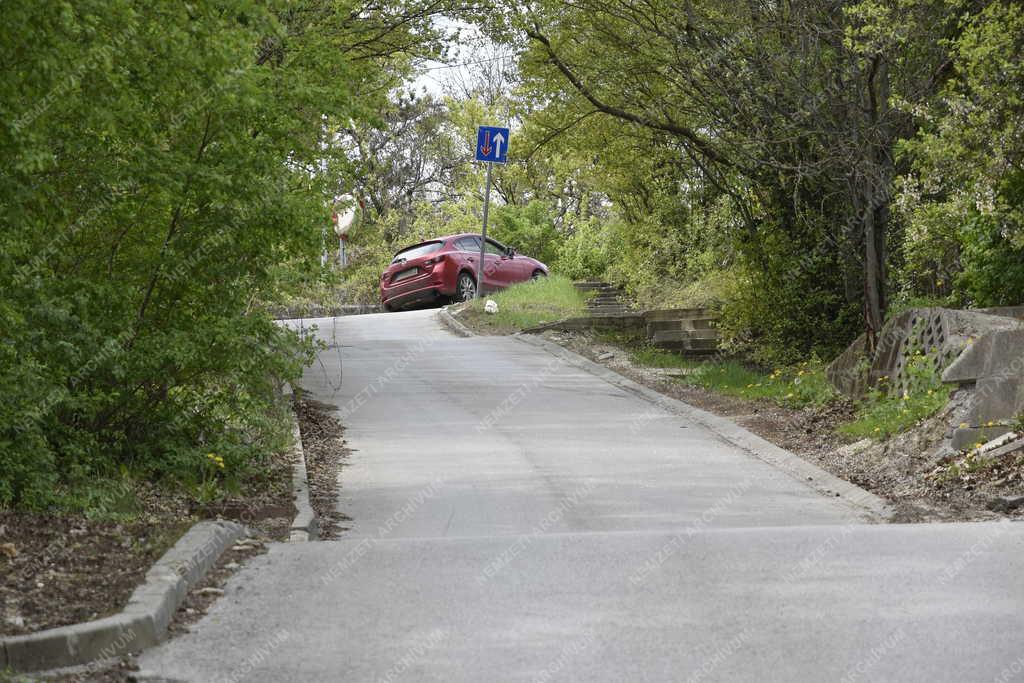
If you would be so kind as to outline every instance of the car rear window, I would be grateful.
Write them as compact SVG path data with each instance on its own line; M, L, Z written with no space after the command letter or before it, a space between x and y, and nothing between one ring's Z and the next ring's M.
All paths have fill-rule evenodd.
M438 251L442 246L443 242L428 242L404 249L398 252L393 258L392 263L396 263L402 260L409 260L423 256Z

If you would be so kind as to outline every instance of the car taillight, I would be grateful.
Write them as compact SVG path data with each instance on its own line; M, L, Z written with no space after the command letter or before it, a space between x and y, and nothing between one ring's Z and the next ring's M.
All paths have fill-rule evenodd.
M431 258L423 262L423 266L428 269L430 269L437 265L441 263L445 260L445 256L443 254Z

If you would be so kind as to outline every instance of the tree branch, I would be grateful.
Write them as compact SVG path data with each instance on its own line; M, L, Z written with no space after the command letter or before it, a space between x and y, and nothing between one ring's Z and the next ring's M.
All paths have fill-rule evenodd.
M566 78L578 92L598 110L611 116L649 128L669 133L680 138L690 147L709 160L731 167L736 165L712 146L709 142L698 135L690 128L668 121L660 121L646 116L633 113L606 103L594 95L591 91L557 54L550 41L540 30L535 21L532 29L526 29L527 36L543 45L551 62Z

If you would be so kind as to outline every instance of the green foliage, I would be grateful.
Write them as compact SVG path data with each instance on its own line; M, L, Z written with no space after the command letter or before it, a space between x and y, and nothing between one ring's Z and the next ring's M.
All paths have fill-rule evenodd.
M940 94L921 111L919 132L899 146L903 157L913 165L913 171L900 180L895 205L907 227L902 251L907 256L899 284L912 296L944 296L957 303L978 306L1020 304L1024 297L1024 174L1019 163L1024 153L1024 140L1019 134L1024 121L1024 9L1017 3L987 3L979 12L960 14L959 34L949 42L955 78L948 79Z
M648 367L679 368L689 371L677 381L725 394L751 400L765 399L789 407L820 406L835 396L824 374L824 366L819 360L807 361L793 367L780 367L769 373L735 360L699 360L687 359L677 354L653 349L643 349L633 353L634 362Z
M60 6L20 1L5 4L0 40L17 58L0 65L0 148L6 163L0 178L0 386L0 505L94 507L106 481L137 477L194 488L210 482L206 453L218 453L225 465L213 488L220 490L261 465L261 452L280 446L286 426L275 399L281 380L297 377L311 345L274 323L257 303L273 303L282 263L317 262L321 226L344 160L323 151L324 113L345 123L365 116L378 99L369 94L393 79L368 52L381 51L390 36L367 48L358 33L381 22L372 14L358 29L343 23L348 11L318 12L319 0L284 5L247 0L153 3L134 0L76 0Z
M1009 239L1003 225L993 216L978 215L967 221L962 234L964 239L962 260L963 270L957 281L969 302L978 307L989 306L1014 305L1024 303L1024 245L1018 246ZM1024 181L1024 171L1019 176Z
M901 390L893 390L886 381L871 389L859 406L854 420L839 427L839 432L850 437L882 440L908 429L937 412L949 401L949 391L943 387L932 358L919 350L909 358L906 367L906 386Z
M558 274L511 286L506 289L472 301L459 317L472 327L487 333L508 333L567 318L586 315L586 298L573 285L571 280ZM494 314L484 314L483 307L487 299L493 299L498 305L498 312Z
M842 273L829 255L785 247L784 243L773 243L766 248L766 263L759 268L734 269L734 280L722 305L719 326L724 348L747 354L757 362L772 365L790 365L812 355L831 359L844 348L861 324L860 310L842 296Z
M507 245L515 247L519 252L537 259L547 264L551 264L556 260L560 238L546 204L538 200L534 200L523 206L508 205L496 207L490 214L489 236Z
M558 246L553 268L559 273L574 280L598 280L603 279L614 257L614 228L606 221L593 217L577 224L573 233L564 239Z

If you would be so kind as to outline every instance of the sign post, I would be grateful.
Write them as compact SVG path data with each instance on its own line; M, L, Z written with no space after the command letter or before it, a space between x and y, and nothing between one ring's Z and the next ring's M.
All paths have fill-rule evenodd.
M485 255L492 169L494 163L506 164L508 145L510 136L508 128L479 126L475 155L475 160L487 162L484 198L482 235L478 268L477 272L476 297L482 298L485 269Z

